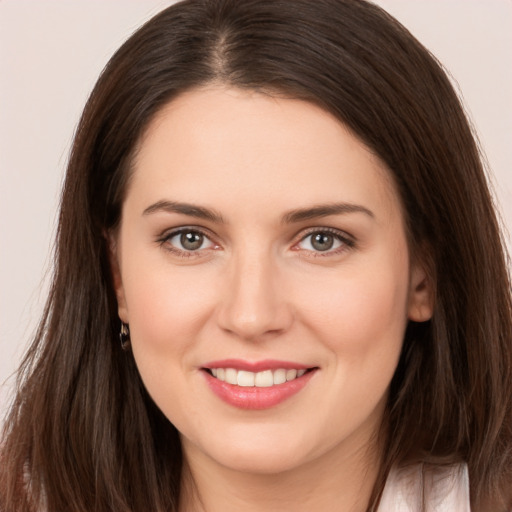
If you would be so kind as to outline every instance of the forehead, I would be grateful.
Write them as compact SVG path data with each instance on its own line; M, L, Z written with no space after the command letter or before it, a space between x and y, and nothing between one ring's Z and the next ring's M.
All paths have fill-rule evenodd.
M363 202L387 215L400 209L399 200L390 173L383 163L336 118L316 105L299 100L283 98L249 91L212 86L183 93L168 104L155 116L142 138L136 155L128 194L146 202L155 201L166 195L178 200L246 209L294 208L303 204L334 202Z

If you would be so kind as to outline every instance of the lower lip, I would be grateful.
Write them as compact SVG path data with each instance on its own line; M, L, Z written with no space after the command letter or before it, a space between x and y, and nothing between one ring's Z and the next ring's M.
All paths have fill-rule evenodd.
M246 387L229 384L214 377L209 373L204 371L208 385L213 392L221 399L228 404L241 409L254 410L261 410L273 407L281 403L296 394L304 388L310 380L316 370L311 370L300 377L282 384L266 387Z

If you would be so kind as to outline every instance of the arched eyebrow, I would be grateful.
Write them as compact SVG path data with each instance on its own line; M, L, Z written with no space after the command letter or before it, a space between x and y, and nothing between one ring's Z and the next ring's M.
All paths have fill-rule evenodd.
M143 215L147 215L159 212L177 213L209 221L220 224L224 224L226 223L221 214L212 209L192 204L166 200L161 200L148 207L143 211Z
M365 207L360 205L348 203L332 203L328 204L321 204L310 207L291 210L282 217L282 223L286 224L290 224L313 219L334 215L353 213L362 213L372 218L375 218L374 212Z
M291 210L283 215L281 221L282 224L291 224L328 216L352 213L362 213L372 218L375 218L374 212L365 207L360 205L348 203L330 203L328 204L322 204L309 207ZM185 215L205 220L219 224L225 224L227 223L220 213L212 209L193 204L167 200L161 200L146 208L143 212L143 215L148 215L159 212L176 213Z

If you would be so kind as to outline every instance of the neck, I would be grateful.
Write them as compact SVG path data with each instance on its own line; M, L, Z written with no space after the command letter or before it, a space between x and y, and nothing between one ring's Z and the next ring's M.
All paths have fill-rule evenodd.
M351 443L350 450L344 442L323 455L291 469L277 473L254 473L236 470L220 465L183 440L185 459L179 512L255 512L289 510L300 512L319 510L330 512L365 512L377 477L380 463L379 451L373 435L369 437L373 440L357 444Z

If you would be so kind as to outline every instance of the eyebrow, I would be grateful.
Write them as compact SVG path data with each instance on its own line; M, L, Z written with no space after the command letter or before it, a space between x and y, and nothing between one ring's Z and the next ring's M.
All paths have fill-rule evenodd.
M291 224L332 215L336 215L354 213L362 213L372 218L375 218L374 213L364 206L350 203L330 203L317 205L311 207L296 209L290 211L283 215L281 223L286 224ZM220 224L227 224L221 214L212 209L187 203L167 200L161 200L148 207L143 211L143 215L148 215L159 212L176 213L198 218Z
M372 218L375 218L374 212L365 207L360 205L349 203L333 203L331 204L326 204L316 205L311 207L292 210L284 215L282 221L285 224L293 223L334 215L353 213L362 213L367 215Z
M212 209L186 203L166 200L160 200L147 208L143 211L143 215L148 215L159 212L177 213L209 221L220 224L224 224L226 223L221 214Z

